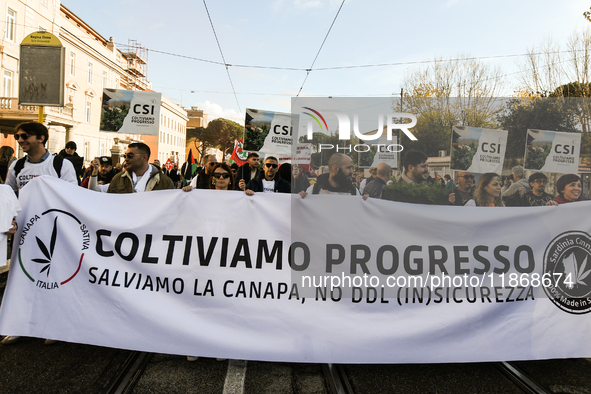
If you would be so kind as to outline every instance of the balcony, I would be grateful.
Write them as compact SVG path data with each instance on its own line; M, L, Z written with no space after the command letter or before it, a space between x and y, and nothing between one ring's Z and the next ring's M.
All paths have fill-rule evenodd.
M0 97L0 112L11 111L19 111L37 113L38 111L38 107L34 106L18 105L18 98L12 98Z
M18 104L18 98L0 97L0 128L5 127L13 127L21 122L32 121L38 121L39 106L21 105ZM75 124L73 117L73 108L70 104L64 107L54 107L44 106L44 113L45 123L52 125L71 126Z

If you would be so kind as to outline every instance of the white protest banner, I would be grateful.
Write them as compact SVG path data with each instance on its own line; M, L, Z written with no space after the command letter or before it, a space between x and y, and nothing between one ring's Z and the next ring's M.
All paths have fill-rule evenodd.
M578 173L578 169L581 141L581 133L560 132L528 129L527 134L525 154L524 160L525 164L524 168L543 172L566 173Z
M104 88L103 94L100 130L102 131L123 133L141 135L158 135L160 119L161 97L161 93L112 89Z
M244 150L249 151L257 151L264 154L276 156L291 156L293 140L292 135L292 119L291 114L247 108L245 120Z
M474 127L458 126L452 126L451 162L450 169L478 173L482 173L493 172L501 174L503 168L508 132L505 130L497 130Z
M44 175L33 180L20 192L22 205L9 278L0 314L0 334L30 336L151 352L251 360L330 363L414 363L469 362L581 357L591 357L591 286L586 262L591 254L591 223L582 213L591 208L591 202L518 209L418 205L340 195L302 197L295 195L258 193L250 197L235 191L196 190L186 193L176 190L119 195L92 192Z

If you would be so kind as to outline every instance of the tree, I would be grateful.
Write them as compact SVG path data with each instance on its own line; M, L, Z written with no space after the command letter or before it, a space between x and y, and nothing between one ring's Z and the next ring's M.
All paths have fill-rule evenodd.
M187 128L187 138L186 142L187 146L193 144L196 150L199 155L199 162L205 153L208 149L213 147L213 144L209 135L204 127L197 127L195 128Z
M587 99L591 96L591 83L580 83L575 81L570 83L559 86L550 96L553 97L565 97L564 100L568 101L568 107L573 109L573 112L577 122L580 125L582 133L581 142L581 154L591 154L591 136L588 131L591 131L591 100Z
M217 119L210 121L206 129L214 142L214 146L222 151L224 155L224 159L230 153L234 146L234 142L242 137L244 132L244 127L233 121L222 118L217 118Z
M591 30L587 29L583 31L574 31L568 39L565 49L549 38L540 45L529 50L525 62L520 64L521 72L519 76L521 85L520 90L525 91L527 96L547 97L552 95L559 86L568 87L568 81L576 82L586 87L591 81Z
M517 98L507 101L503 112L499 114L498 120L502 128L509 131L508 136L506 153L506 157L511 158L522 158L524 155L527 131L527 129L536 129L553 131L578 132L575 115L575 109L569 102L562 99L552 98L535 98L521 99Z
M200 156L200 162L208 149L213 148L220 149L224 155L224 159L230 152L227 152L234 147L234 141L242 138L244 129L241 125L228 119L218 118L209 122L206 128L200 127L187 129L187 145L192 143Z
M439 59L425 67L413 70L405 76L404 85L407 93L403 101L404 110L417 116L418 123L413 129L413 134L417 137L417 141L411 141L404 135L401 142L405 149L416 149L422 151L429 156L437 156L440 149L449 149L451 138L451 126L456 125L496 128L495 114L501 104L495 97L501 88L502 76L499 68L492 68L462 54L456 59L449 60Z

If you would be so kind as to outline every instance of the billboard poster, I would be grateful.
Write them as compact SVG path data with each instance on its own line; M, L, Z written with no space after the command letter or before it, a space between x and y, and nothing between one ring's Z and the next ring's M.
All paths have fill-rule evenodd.
M494 172L499 174L502 172L506 149L508 131L464 126L452 126L452 133L451 156L451 169L476 173L481 173Z
M142 135L158 135L160 119L161 97L161 93L112 89L104 88L103 93L101 116L100 131Z
M579 160L581 141L581 134L577 133L561 132L529 129L528 128L524 161L525 165L524 168L543 172L564 173L577 173Z
M257 151L262 154L278 156L291 156L291 151L293 142L292 137L291 114L285 113L247 108L245 118L244 151Z

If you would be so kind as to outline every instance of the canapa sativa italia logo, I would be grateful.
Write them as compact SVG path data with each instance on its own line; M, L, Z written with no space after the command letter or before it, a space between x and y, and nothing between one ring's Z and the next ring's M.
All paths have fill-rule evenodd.
M90 247L90 234L86 225L71 213L57 209L50 209L41 214L30 217L23 226L19 240L19 247L17 252L18 262L21 269L25 276L39 288L51 290L56 289L66 284L75 278L80 270L84 256L84 251Z

